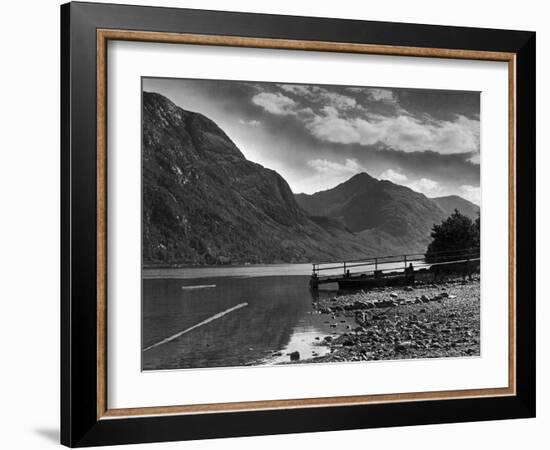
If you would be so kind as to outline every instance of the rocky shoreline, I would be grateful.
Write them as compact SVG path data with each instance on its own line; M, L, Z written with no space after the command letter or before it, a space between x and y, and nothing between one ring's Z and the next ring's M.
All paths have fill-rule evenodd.
M319 341L319 345L324 345L330 347L330 353L324 356L298 360L294 357L292 363L338 362L476 356L480 356L480 288L479 275L470 280L454 279L436 283L417 283L413 286L381 288L323 299L313 303L314 312L326 315L329 324L334 333Z

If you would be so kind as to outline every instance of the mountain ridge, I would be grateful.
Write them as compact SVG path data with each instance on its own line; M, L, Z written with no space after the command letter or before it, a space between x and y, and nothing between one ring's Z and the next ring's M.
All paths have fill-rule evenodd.
M425 196L406 187L375 179L366 173L357 174L334 188L312 194L293 194L287 182L275 171L248 160L225 132L213 121L204 115L182 109L161 94L143 92L142 141L143 220L142 244L144 266L262 263L292 263L319 260L359 258L376 255L424 251L428 242L431 226L446 217L443 209ZM451 200L440 200L447 208Z
M447 196L435 197L429 198L433 201L438 204L439 207L449 215L451 215L455 209L459 210L463 214L467 215L469 217L474 220L476 219L480 211L479 206L457 195L451 195Z
M301 262L319 259L358 257L376 250L350 232L333 224L324 228L308 217L298 205L287 183L277 172L247 160L227 135L212 121L204 116L181 109L161 94L143 92L143 151L142 162L143 196L143 230L142 237L143 261L146 266L153 265Z
M362 172L330 189L311 194L295 194L298 204L311 216L326 216L341 222L343 226L360 235L360 237L372 243L384 241L386 245L403 253L410 252L423 252L429 243L432 226L447 218L457 208L474 220L477 216L476 205L458 196L451 196L432 199L405 186L399 185L388 180L378 180L367 173Z

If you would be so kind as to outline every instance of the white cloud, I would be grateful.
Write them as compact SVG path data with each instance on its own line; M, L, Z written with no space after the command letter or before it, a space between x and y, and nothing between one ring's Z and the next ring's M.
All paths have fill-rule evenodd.
M478 205L478 207L481 203L481 191L479 186L463 185L460 186L458 195Z
M444 195L445 190L441 184L433 180L424 177L419 179L413 180L409 179L409 177L403 173L392 169L387 169L379 175L378 179L384 180L388 180L394 183L408 187L417 192L419 192L429 197L434 197Z
M239 124L244 125L255 127L255 126L259 126L261 123L260 121L256 120L247 120L239 119Z
M306 128L318 139L324 141L347 144L358 142L360 138L359 132L349 120L339 117L338 112L334 107L327 106L322 109L324 114L321 116L313 114L312 119L306 124Z
M394 94L391 90L379 88L368 88L366 91L369 96L372 100L392 104L397 104L397 99Z
M296 114L297 103L292 99L279 93L260 92L262 93L257 94L252 98L252 102L257 105L260 106L267 111L273 114L280 115L292 115Z
M282 85L278 85L278 87L287 92L297 95L305 96L309 96L312 94L312 90L318 87L314 86L299 85L287 84L280 84Z
M312 135L321 141L333 143L369 145L381 144L385 147L404 152L433 151L444 155L470 153L469 161L479 164L479 144L480 136L479 119L470 119L462 115L456 115L453 120L436 120L427 115L420 118L414 117L398 107L391 116L370 113L349 96L334 92L319 86L279 84L280 93L260 92L252 98L253 103L260 106L265 110L276 115L294 115ZM370 100L397 105L397 98L392 90L380 88L362 88ZM348 88L349 93L353 89L361 88ZM308 107L300 105L301 101Z
M415 181L408 182L407 186L417 192L419 192L429 197L436 197L446 195L444 187L439 183L433 180L426 178L422 178Z
M379 175L379 179L384 180L388 180L398 184L402 184L408 180L408 178L406 175L396 171L392 169L387 169Z
M424 177L414 180L409 179L407 175L396 170L391 169L387 169L379 175L379 179L384 180L388 180L394 183L406 186L429 197L436 197L452 195L457 195L478 205L480 205L480 186L464 185L459 186L458 189L445 186L438 182Z
M474 164L480 164L480 154L478 151L477 153L473 153L471 157L467 159L469 160L468 161Z
M430 150L443 154L472 153L477 154L479 147L479 121L470 119L460 115L452 121L420 120L407 115L389 116L372 115L365 118L350 118L341 116L336 108L324 107L320 114L316 114L306 123L306 127L314 136L323 141L346 144L355 143L363 145L384 144L394 149L406 152L414 152Z
M346 159L343 163L339 163L325 159L315 159L307 162L308 166L315 170L312 176L300 179L301 191L311 194L337 185L346 181L356 174L364 171L364 168L354 159Z
M277 86L284 91L305 99L311 102L328 106L333 107L339 110L347 110L355 108L357 104L356 100L352 97L340 94L318 86L298 85L281 84Z
M324 174L333 174L331 175L339 174L352 174L360 172L364 168L354 159L346 159L344 163L339 163L331 161L324 159L315 159L307 162L308 166L312 167L318 172Z
M329 105L341 110L351 109L357 106L356 100L351 97L327 91L323 91L319 94L325 103L326 101Z

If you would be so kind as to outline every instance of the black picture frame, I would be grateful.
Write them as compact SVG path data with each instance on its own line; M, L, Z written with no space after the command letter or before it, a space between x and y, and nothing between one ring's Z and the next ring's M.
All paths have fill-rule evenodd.
M71 447L291 433L534 417L535 412L535 37L533 32L302 17L88 3L77 2L61 5L61 336L61 443ZM97 97L96 62L98 29L128 30L349 43L515 53L516 57L516 126L515 130L516 158L516 371L516 394L511 396L455 399L230 412L129 417L112 419L98 417L97 363L98 359L97 306L97 170L96 105Z

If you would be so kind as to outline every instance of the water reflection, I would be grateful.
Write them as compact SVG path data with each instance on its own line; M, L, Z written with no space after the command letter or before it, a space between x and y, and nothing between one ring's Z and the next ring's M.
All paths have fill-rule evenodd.
M220 367L275 363L289 360L287 353L298 350L302 359L326 352L326 348L319 345L324 337L334 333L324 317L313 313L311 305L313 298L308 286L308 276L294 276L220 277L203 276L199 279L147 278L143 280L143 310L142 349L146 348L241 303L247 303L246 307L240 308L207 323L171 341L142 353L144 370L211 367ZM321 291L318 295L331 295L331 292Z

